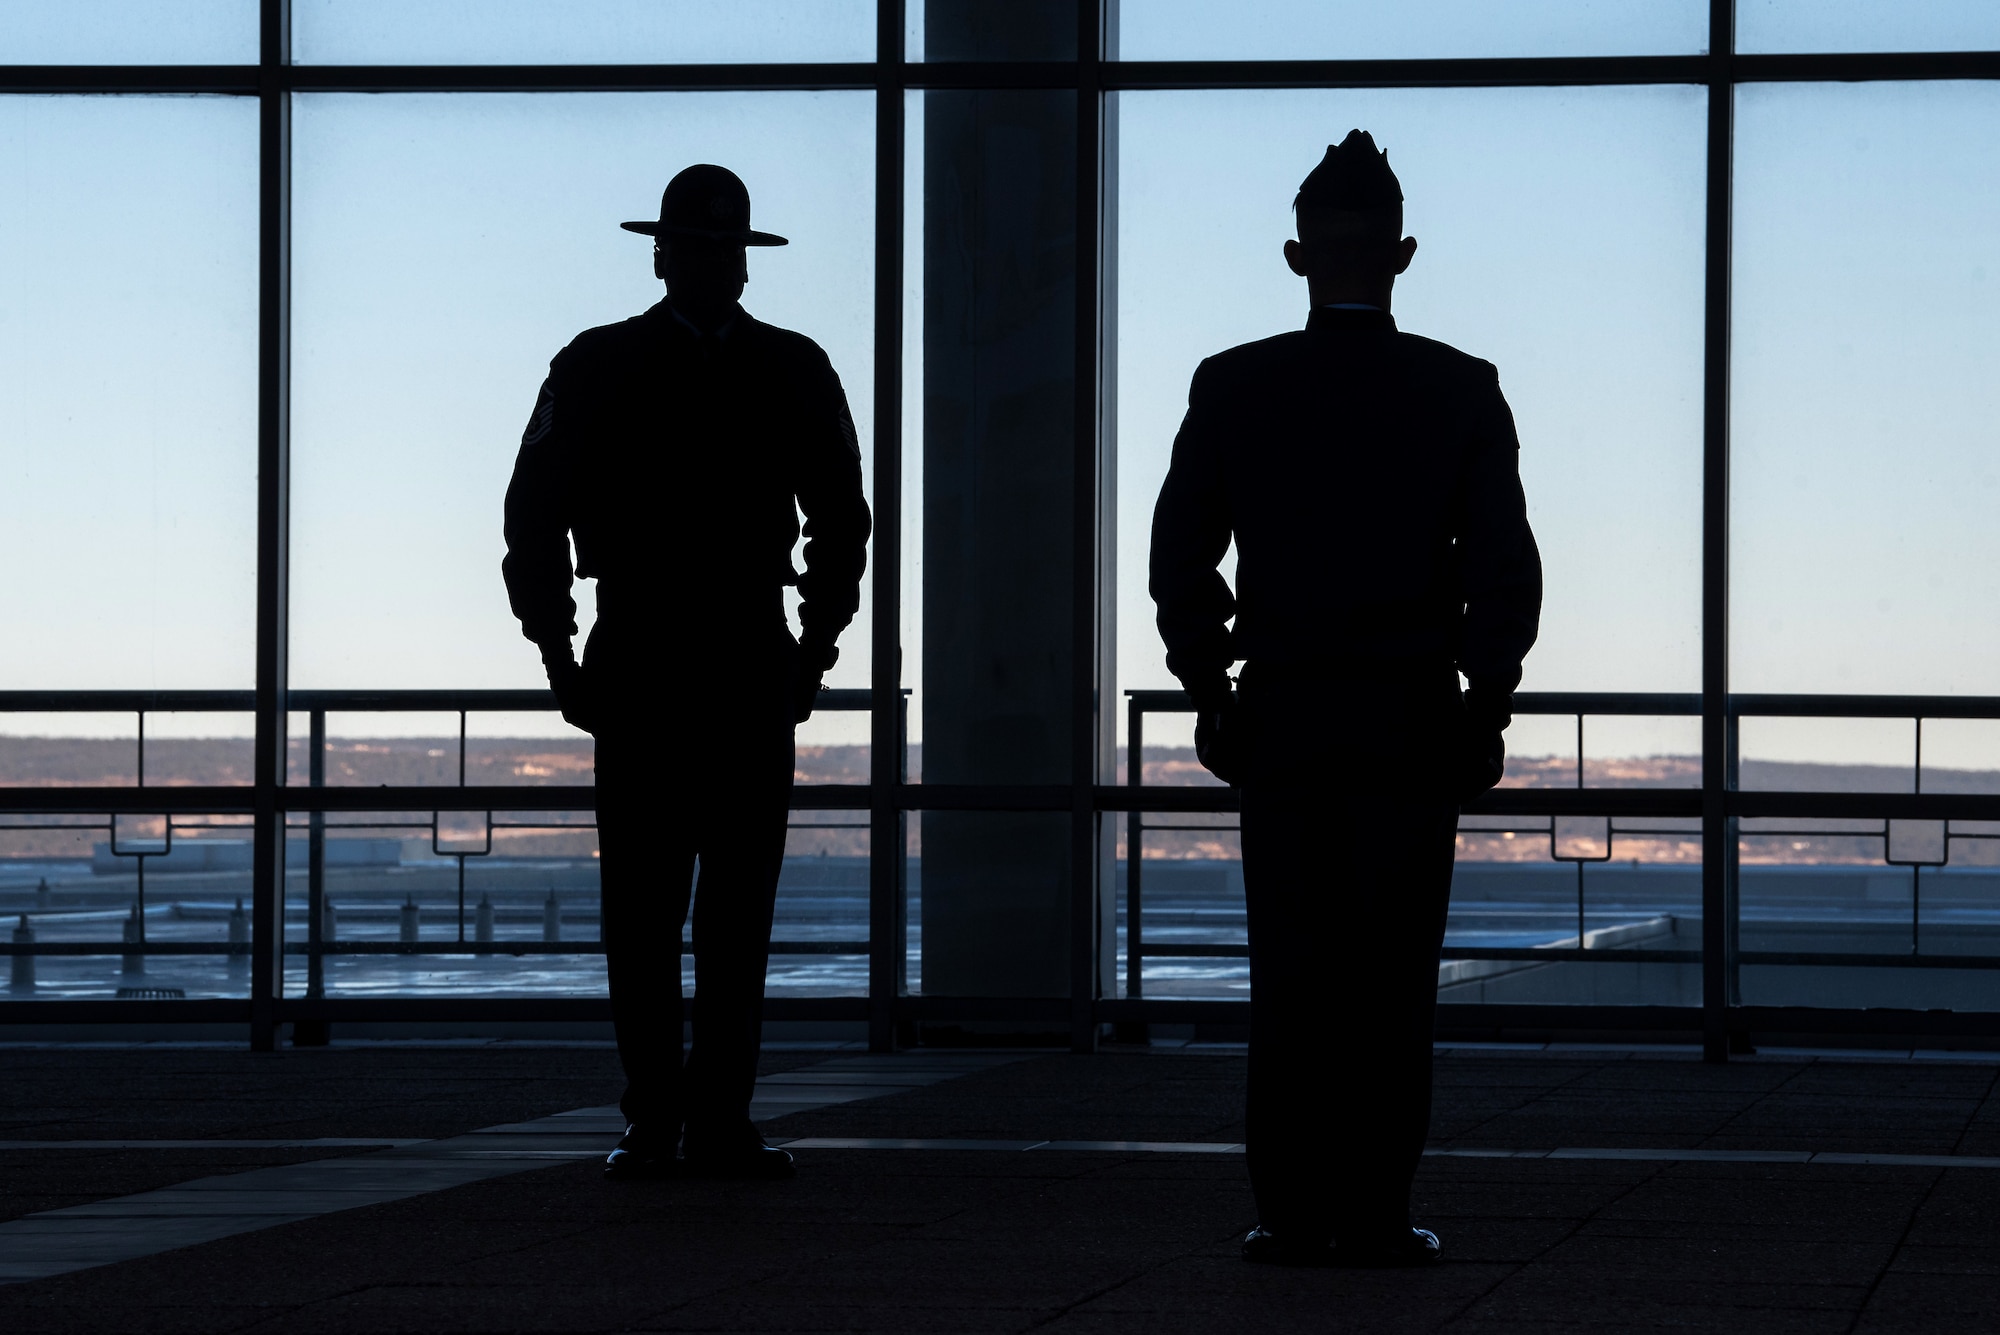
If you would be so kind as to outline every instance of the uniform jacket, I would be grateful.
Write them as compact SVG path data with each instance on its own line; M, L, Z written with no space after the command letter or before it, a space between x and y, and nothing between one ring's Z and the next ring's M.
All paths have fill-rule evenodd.
M530 641L566 643L576 632L572 577L598 579L599 630L593 633L593 652L609 630L615 642L644 641L648 652L687 662L751 636L783 631L783 587L798 585L803 643L828 649L856 613L871 517L862 492L859 446L841 383L823 351L811 339L737 313L718 337L701 335L663 301L637 317L582 333L553 359L521 444L506 500L504 576L513 610ZM790 563L804 513L803 574Z
M1492 365L1434 341L1399 332L1385 311L1315 309L1306 328L1220 353L1199 366L1153 519L1150 583L1170 667L1200 702L1227 693L1226 671L1237 660L1353 678L1459 667L1473 691L1511 692L1536 634L1543 586L1539 554L1526 517L1515 428ZM1233 538L1239 556L1234 594L1217 569Z

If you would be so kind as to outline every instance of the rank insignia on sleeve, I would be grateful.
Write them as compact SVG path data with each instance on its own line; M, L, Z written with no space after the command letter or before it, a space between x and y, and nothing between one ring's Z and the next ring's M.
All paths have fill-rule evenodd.
M840 436L852 456L858 460L860 456L857 433L847 406L843 401L837 412L837 423Z
M553 428L554 402L552 387L546 379L540 389L535 407L522 439L522 445L533 445L547 437Z

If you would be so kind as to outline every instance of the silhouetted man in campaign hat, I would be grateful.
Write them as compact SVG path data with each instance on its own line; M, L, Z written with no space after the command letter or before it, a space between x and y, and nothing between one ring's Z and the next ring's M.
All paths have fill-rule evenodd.
M1247 1121L1249 1167L1260 1220L1243 1244L1245 1259L1290 1264L1417 1265L1437 1259L1438 1239L1409 1223L1409 1191L1428 1132L1437 969L1449 894L1458 807L1500 780L1513 691L1537 632L1542 587L1539 555L1526 518L1514 424L1491 364L1397 329L1389 311L1394 280L1409 267L1418 243L1402 235L1402 188L1369 135L1356 129L1305 179L1294 203L1298 237L1283 247L1290 270L1307 280L1312 309L1305 329L1221 352L1199 366L1153 521L1150 581L1169 664L1197 705L1197 754L1216 775L1239 787L1253 1005ZM1233 539L1238 555L1235 591L1217 570ZM1235 691L1227 672L1244 662Z
M606 1165L610 1176L647 1177L677 1171L720 1177L791 1177L792 1157L765 1144L748 1116L759 1051L764 980L794 765L794 726L806 719L857 605L870 526L855 430L837 373L812 339L756 321L737 304L747 280L746 246L784 246L785 238L751 229L748 190L724 167L692 165L666 187L658 220L622 224L655 238L654 269L668 297L633 319L583 332L553 360L527 427L506 499L505 583L525 636L537 644L565 719L595 735L603 933L629 1129ZM683 1064L680 941L692 893L696 987L693 1046ZM572 577L596 578L598 617L578 665ZM795 640L785 614L784 587L798 586L800 631ZM791 562L804 514L803 573Z

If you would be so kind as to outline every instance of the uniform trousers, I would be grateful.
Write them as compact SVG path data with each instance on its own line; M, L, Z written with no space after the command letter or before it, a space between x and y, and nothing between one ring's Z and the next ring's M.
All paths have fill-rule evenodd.
M1437 971L1450 889L1457 817L1449 764L1463 717L1455 675L1446 670L1390 681L1304 682L1289 674L1258 674L1254 662L1243 671L1238 718L1249 742L1240 811L1252 996L1246 1131L1248 1164L1262 1227L1310 1246L1342 1237L1371 1238L1408 1225L1409 1190L1428 1134Z
M725 700L711 686L689 695L662 680L652 697L641 700L628 679L616 692L621 704L606 710L607 691L596 694L601 714L596 759L603 933L617 1046L628 1086L619 1105L629 1123L670 1139L681 1130L730 1143L753 1134L748 1113L756 1079L764 988L777 885L784 855L795 754L791 686L796 657L778 653L762 664L733 664ZM693 1007L684 1007L679 945L692 898ZM691 1018L692 1040L683 1059L683 1028Z

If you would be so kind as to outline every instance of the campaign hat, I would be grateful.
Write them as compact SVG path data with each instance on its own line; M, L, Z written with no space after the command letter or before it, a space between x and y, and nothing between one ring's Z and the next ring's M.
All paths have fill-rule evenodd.
M698 164L687 167L670 180L662 196L658 220L627 221L620 224L624 230L657 237L688 236L752 246L782 246L789 243L785 237L750 229L750 198L744 183L732 171L714 164Z

